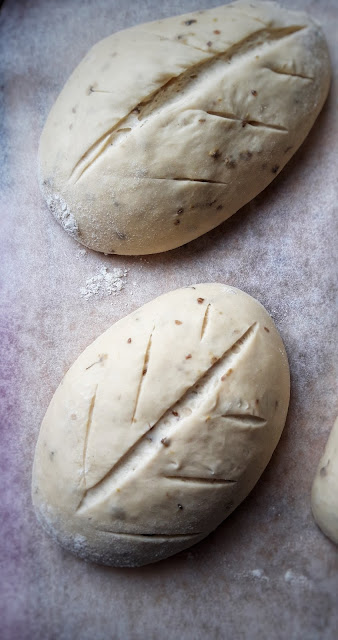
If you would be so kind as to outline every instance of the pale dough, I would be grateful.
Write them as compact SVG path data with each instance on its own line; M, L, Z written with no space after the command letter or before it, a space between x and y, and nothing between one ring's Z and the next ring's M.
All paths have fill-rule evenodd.
M220 284L200 284L168 293L150 302L111 327L87 348L70 368L53 397L42 424L36 450L33 477L33 499L38 517L48 532L65 547L81 557L102 563L121 566L143 565L171 555L199 541L222 522L250 492L268 463L280 437L285 422L289 399L289 367L282 341L269 315L257 301L239 290Z
M41 137L39 155L41 187L50 209L66 231L87 247L103 252L134 255L161 252L181 245L214 228L263 190L281 170L306 137L323 105L329 89L330 67L326 42L320 26L304 13L286 11L275 3L236 3L142 25L112 35L94 46L70 77L50 113Z
M335 422L327 442L324 453L320 461L315 478L313 483L311 501L313 515L318 525L326 536L338 545L338 417Z

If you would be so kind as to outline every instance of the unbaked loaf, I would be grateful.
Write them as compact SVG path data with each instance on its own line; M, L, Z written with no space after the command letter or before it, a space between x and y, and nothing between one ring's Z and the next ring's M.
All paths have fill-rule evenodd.
M334 542L338 545L338 417L337 417L329 437L322 457L319 464L312 488L311 502L313 515L318 525L325 535L329 537Z
M65 547L82 558L114 566L134 566L156 561L171 555L199 541L222 522L250 492L266 466L280 437L285 422L289 398L289 368L282 341L269 315L259 303L247 294L222 284L200 284L171 292L154 300L115 324L91 344L72 365L53 397L42 424L35 454L32 493L38 519L52 536Z
M165 251L186 243L220 224L265 188L281 170L306 137L323 105L328 91L330 73L327 46L320 26L303 13L286 11L273 3L236 3L142 25L114 34L95 45L71 75L50 113L41 137L39 159L41 188L50 209L65 230L89 248L108 253L136 255Z

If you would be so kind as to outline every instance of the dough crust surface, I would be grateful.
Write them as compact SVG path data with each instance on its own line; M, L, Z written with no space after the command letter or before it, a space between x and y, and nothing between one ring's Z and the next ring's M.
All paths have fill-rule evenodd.
M325 535L329 537L334 542L338 545L338 417L337 417L327 442L324 453L320 461L314 481L312 489L311 503L313 515L318 525Z
M289 399L289 368L284 346L271 318L262 306L247 294L222 284L198 284L160 296L115 324L92 343L70 368L53 397L42 424L35 454L32 492L37 516L49 533L66 548L83 558L116 566L142 565L171 555L199 541L220 524L250 492L268 463L280 437L285 422Z
M273 3L241 2L145 24L114 34L95 45L72 74L51 110L41 137L39 152L40 184L50 209L66 231L87 247L103 252L131 255L156 253L177 247L205 233L225 220L264 189L281 170L306 137L323 105L329 88L330 68L326 42L320 27L307 14L288 11Z

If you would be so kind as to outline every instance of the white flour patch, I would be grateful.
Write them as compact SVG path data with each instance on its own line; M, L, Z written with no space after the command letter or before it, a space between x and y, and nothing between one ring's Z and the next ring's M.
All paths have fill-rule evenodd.
M57 194L47 194L46 197L47 203L50 210L54 216L68 234L76 238L78 231L78 224L74 216L69 209L67 204L63 198Z
M128 271L127 269L117 268L113 268L110 272L107 267L101 267L97 274L87 279L84 287L80 287L80 294L83 298L88 299L95 295L99 297L115 296L124 288Z
M263 573L265 572L261 569L257 568L258 569L253 569L251 572L252 577L262 580L268 581L270 579Z
M242 580L254 579L263 582L269 582L269 577L265 574L263 570L259 568L255 569L236 573L236 577Z
M78 534L79 535L75 535L73 539L73 546L75 551L80 551L85 545L87 541L87 539L85 536Z
M296 574L290 569L289 569L285 572L284 576L284 580L288 583L294 585L304 586L308 586L310 583L309 579L305 576L300 574Z

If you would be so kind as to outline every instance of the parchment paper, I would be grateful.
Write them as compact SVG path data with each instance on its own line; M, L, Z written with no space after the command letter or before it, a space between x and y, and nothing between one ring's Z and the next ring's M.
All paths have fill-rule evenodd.
M337 229L337 90L335 76L328 102L303 146L269 188L222 226L186 246L162 255L140 258L108 257L81 249L52 218L39 192L36 170L38 140L48 112L68 76L93 43L114 31L145 21L217 5L207 0L144 1L100 0L5 0L1 12L1 184L1 326L0 348L1 376L1 553L0 636L7 640L153 640L283 639L330 640L338 636L338 551L315 526L310 509L310 492L313 475L338 408L335 379L337 297L336 293ZM228 520L199 545L170 559L142 569L110 569L87 564L62 551L38 526L31 506L30 485L34 448L43 415L62 376L87 344L118 319L159 294L181 286L204 281L220 281L241 288L259 299L273 316L287 348L292 374L292 396L286 428L272 460L253 492ZM330 46L334 77L338 65L337 0L284 0L289 8L305 8L323 24ZM82 298L80 288L104 266L128 268L125 288L117 296Z

